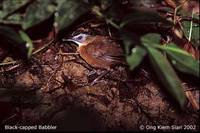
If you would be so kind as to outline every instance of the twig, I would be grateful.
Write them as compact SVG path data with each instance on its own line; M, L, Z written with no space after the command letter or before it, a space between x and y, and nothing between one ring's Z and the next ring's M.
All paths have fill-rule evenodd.
M12 21L1 20L0 23L0 25L5 25L16 26L20 26L22 24L20 22Z
M108 71L104 71L101 75L96 78L91 84L91 86L92 86L98 82L96 81L98 81L110 72Z
M42 47L33 52L32 55L34 55L40 52L47 47L55 42L55 39L52 39L51 41L46 44Z
M8 62L0 63L0 66L13 65L19 62L20 61L10 61Z
M54 39L52 40L42 47L32 53L32 55L34 55L40 52L44 49L56 41ZM18 60L16 61L12 61L1 63L0 62L0 66L4 66L11 65L18 64L22 61Z
M186 96L194 109L199 110L199 105L196 101L192 93L190 92L192 91L189 91L185 92Z
M178 10L188 1L190 0L186 0L184 1L180 4L180 5L175 8L174 13L174 26L176 23L176 18Z
M193 21L191 21L190 24L189 36L188 39L190 43L191 40L192 33L193 25ZM194 15L194 9L192 9L192 19Z
M108 24L109 23L106 23L107 25L109 35L112 39L112 35L111 30Z
M3 124L11 120L18 115L16 114L14 114L10 116L6 119L1 122L1 124Z
M55 77L56 72L59 70L63 63L63 60L59 65L59 66L55 68L55 69L48 79L46 83L44 88L46 88L44 89L48 88L48 85L51 80L53 77L54 75ZM49 91L48 89L47 93Z
M188 90L184 90L184 92L191 91L197 91L199 89L186 89Z

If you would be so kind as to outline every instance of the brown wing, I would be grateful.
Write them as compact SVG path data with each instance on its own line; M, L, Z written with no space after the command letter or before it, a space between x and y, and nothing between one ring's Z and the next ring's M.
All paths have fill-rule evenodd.
M96 36L96 40L95 38L91 44L88 44L88 47L87 52L94 56L95 57L100 60L103 60L111 63L112 64L120 63L124 63L124 56L123 51L119 44L115 42L107 37L100 36Z

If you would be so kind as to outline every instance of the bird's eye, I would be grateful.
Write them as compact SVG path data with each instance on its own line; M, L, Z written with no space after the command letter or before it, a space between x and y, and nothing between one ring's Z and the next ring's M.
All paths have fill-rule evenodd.
M80 36L76 39L80 40L84 37Z

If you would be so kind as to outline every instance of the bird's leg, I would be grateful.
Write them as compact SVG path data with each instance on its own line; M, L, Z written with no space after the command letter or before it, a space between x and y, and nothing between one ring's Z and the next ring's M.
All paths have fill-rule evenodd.
M93 81L90 85L93 86L95 84L102 78L111 71L105 70L107 71L105 71L102 73L95 79Z
M90 76L96 74L98 72L95 70L93 70L89 72L88 76Z
M88 75L89 76L96 75L100 75L105 71L99 70L101 69L96 69L92 68Z

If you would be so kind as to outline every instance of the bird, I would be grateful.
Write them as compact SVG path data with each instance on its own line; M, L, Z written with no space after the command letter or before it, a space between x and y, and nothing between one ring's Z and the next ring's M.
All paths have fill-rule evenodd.
M91 66L95 68L109 70L115 66L117 65L121 65L126 64L124 58L124 53L122 48L119 43L118 43L112 39L111 38L111 37L100 35L91 35L83 33L79 33L78 35L75 35L63 40L63 41L72 42L78 45L78 49L77 50L80 56Z

